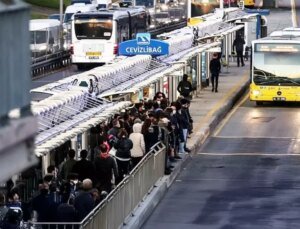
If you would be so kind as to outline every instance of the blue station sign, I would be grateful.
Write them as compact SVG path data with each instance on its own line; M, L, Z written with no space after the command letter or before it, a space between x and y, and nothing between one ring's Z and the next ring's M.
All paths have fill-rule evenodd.
M129 56L140 55L150 55L154 56L167 55L169 52L169 44L163 41L152 39L151 38L151 34L149 33L139 33L136 35L136 39L123 42L119 44L119 55Z

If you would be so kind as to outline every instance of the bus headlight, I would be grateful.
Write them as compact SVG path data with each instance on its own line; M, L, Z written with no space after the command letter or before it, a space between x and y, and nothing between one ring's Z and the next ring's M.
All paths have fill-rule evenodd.
M40 45L38 49L40 50L38 51L46 51L47 49L47 45L42 45L41 46Z
M256 96L260 95L260 91L257 90L253 90L252 93L255 97Z

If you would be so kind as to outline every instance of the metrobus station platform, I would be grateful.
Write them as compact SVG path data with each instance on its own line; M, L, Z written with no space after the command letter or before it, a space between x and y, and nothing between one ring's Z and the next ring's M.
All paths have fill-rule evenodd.
M203 144L206 139L213 131L234 105L247 90L249 85L250 61L245 61L245 66L238 68L236 62L229 62L229 68L222 67L219 79L218 93L212 92L211 89L211 84L200 91L195 92L190 107L190 112L193 119L193 132L188 139L187 144L188 148L190 148L192 152L183 156L182 155L182 160L179 160L172 164L175 167L170 175L165 175L162 179L157 182L155 186L146 198L140 204L125 222L123 228L141 228L144 223L145 223L156 207L161 201L176 178L180 173L193 158L198 148ZM170 215L171 218L177 217L170 206L170 212L166 213L166 215ZM176 211L181 212L180 206L176 206ZM157 223L153 228L156 228ZM145 228L151 228L151 226Z
M35 140L35 153L40 158L42 172L57 158L62 157L65 149L70 148L75 149L77 157L80 149L94 149L95 139L91 129L96 126L110 121L114 115L131 108L133 104L140 103L142 99L152 99L156 92L164 92L170 101L177 101L179 93L176 89L183 75L188 74L192 84L195 89L190 109L194 122L193 134L188 140L188 148L192 149L191 153L183 156L183 159L174 164L173 172L169 175L164 175L165 169L166 149L165 145L159 142L157 146L151 148L142 160L81 222L73 222L72 225L82 228L140 228L170 186L185 164L192 159L193 155L246 89L249 84L249 61L245 61L246 66L238 68L232 57L232 44L236 33L248 31L249 35L256 36L249 28L250 24L255 27L257 23L253 21L248 22L249 17L256 19L256 15L250 15L239 10L231 10L224 15L215 14L195 28L186 28L161 35L161 39L169 43L169 55L158 58L153 58L149 55L139 55L117 60L112 63L83 72L30 91L45 94L50 97L32 103L32 110L38 120L39 132ZM219 79L218 93L211 92L211 86L206 84L210 76L209 69L209 62L214 52L222 52L222 67ZM57 225L64 226L64 223L54 222L30 222L29 226ZM246 22L241 25L240 21L243 17ZM250 45L249 41L244 45Z

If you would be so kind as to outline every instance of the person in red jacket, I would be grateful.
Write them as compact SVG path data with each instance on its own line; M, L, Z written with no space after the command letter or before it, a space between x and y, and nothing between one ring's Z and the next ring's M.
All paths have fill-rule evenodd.
M94 162L96 179L97 181L97 185L96 185L100 191L98 192L106 191L108 194L112 189L112 178L114 174L115 179L118 178L118 171L116 162L114 158L112 158L107 150L107 146L105 144L101 144L100 147L100 156L96 158Z

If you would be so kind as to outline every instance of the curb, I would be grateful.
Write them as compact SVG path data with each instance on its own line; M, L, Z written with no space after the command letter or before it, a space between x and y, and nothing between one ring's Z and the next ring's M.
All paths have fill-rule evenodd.
M158 204L162 199L175 179L182 169L184 167L190 162L195 154L196 150L201 147L207 138L214 130L220 122L232 108L241 97L245 93L248 88L249 84L249 80L242 83L240 89L236 91L222 107L216 111L214 115L210 119L205 127L200 128L198 135L199 136L196 140L191 148L192 151L190 155L186 155L175 167L173 171L170 175L166 175L159 180L154 187L146 197L140 203L130 216L125 219L124 225L119 228L126 229L137 229L142 227L154 210Z

